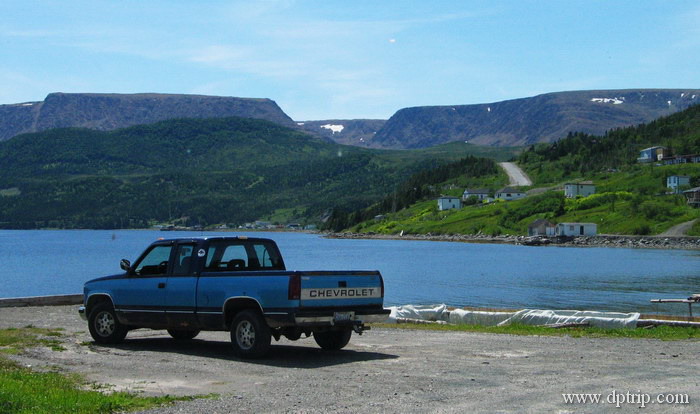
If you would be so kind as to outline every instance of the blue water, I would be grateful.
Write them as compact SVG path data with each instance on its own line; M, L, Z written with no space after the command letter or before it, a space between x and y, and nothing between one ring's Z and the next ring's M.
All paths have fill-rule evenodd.
M146 231L0 231L0 297L9 297L80 293L84 281L96 277L120 272L119 259L124 258L134 260L149 243L160 237L174 237L239 234L254 237L270 237L278 242L289 270L380 270L385 278L385 301L387 305L444 303L456 306L567 309L687 314L687 305L651 304L648 300L656 298L681 298L700 292L700 255L699 251L586 248L533 247L506 245L416 241L326 239L316 235L297 233L201 233Z

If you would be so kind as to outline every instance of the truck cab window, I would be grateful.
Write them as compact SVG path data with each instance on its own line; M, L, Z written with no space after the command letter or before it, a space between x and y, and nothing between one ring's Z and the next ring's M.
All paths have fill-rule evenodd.
M166 246L156 246L146 253L146 254L139 262L134 265L135 273L140 276L155 275L163 275L167 273L167 268L172 246L168 245Z
M178 245L176 253L174 267L173 271L173 275L187 275L191 273L190 269L192 262L194 249L194 245L188 245Z

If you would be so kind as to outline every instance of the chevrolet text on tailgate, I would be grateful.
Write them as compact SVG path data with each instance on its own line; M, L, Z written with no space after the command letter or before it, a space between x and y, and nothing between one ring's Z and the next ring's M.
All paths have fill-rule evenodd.
M253 358L265 355L270 346L272 337L278 340L283 336L291 340L312 336L322 349L337 350L347 345L353 331L361 334L368 322L381 322L387 318L389 311L383 308L384 287L381 274L377 271L287 271L277 245L270 239L239 237L213 237L163 240L152 243L133 265L125 258L120 263L125 273L91 280L84 285L84 304L78 312L88 321L90 334L98 343L118 343L124 339L129 330L140 328L166 329L173 338L179 340L193 339L201 330L230 331L234 353L241 357Z

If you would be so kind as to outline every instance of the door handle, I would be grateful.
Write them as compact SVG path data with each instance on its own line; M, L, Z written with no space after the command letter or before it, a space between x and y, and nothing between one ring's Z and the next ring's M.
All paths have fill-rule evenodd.
M166 287L166 283L162 282L160 283L158 283L158 288L161 289L165 288Z

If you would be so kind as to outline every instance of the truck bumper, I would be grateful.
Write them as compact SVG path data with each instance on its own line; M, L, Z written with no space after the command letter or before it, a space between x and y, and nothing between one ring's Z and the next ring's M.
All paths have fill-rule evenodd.
M373 310L353 310L331 311L301 311L296 313L274 314L265 314L266 320L271 327L283 327L287 326L310 327L353 325L368 323L378 323L386 321L391 311L387 309Z
M86 309L85 306L80 306L78 310L79 316L85 321L87 321Z

